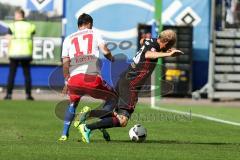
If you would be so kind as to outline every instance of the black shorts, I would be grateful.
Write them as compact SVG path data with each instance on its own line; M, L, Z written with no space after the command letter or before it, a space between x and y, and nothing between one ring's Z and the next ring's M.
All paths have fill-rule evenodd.
M133 73L128 71L122 74L117 84L116 89L117 92L119 97L118 98L118 102L116 110L118 114L127 116L129 118L134 111L136 104L138 100L138 89L139 88L135 87L139 85L134 83L135 77L132 75L128 75Z

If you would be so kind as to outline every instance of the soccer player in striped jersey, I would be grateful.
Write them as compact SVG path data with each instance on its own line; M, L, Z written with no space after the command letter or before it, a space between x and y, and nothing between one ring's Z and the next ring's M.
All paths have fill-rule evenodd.
M77 31L66 37L63 43L62 55L63 65L63 72L65 80L65 86L63 92L68 93L70 101L70 103L65 113L64 125L61 137L58 139L61 141L65 141L68 139L70 126L75 116L75 111L81 98L85 95L88 95L94 98L99 99L105 100L109 102L115 103L116 98L116 94L112 87L110 86L102 79L99 65L100 57L99 59L100 54L99 49L100 49L106 58L111 61L115 61L110 51L107 47L104 41L101 36L96 30L92 29L93 24L93 20L91 16L84 13L78 17L78 31ZM112 109L110 105L106 106L106 104L104 109L108 111ZM106 131L102 129L105 138Z

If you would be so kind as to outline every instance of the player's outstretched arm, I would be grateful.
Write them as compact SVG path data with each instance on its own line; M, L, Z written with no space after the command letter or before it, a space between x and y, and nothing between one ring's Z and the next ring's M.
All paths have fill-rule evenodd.
M64 57L63 60L62 64L63 62L63 75L65 79L68 79L70 74L69 71L70 64L70 60L69 57Z
M185 54L181 51L176 49L170 49L166 52L161 52L147 51L145 55L145 58L150 59L154 59L168 57L173 57Z
M67 92L67 83L66 83L68 79L70 76L69 70L70 64L70 59L68 57L64 57L66 58L63 58L63 74L65 81L65 85L62 91L63 94L66 94Z
M102 51L105 57L109 60L113 62L114 61L114 57L112 56L111 51L107 48L106 44L102 44L100 45L99 46L100 50Z

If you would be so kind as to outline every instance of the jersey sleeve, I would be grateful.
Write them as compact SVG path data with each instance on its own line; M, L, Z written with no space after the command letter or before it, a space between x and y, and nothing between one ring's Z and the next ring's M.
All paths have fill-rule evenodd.
M62 58L66 58L69 57L69 49L70 47L68 38L65 38L63 42L62 49Z
M96 36L97 44L98 46L104 44L105 44L105 40L102 38L101 34L95 31L94 34Z
M150 51L154 51L159 52L160 50L160 48L159 44L158 44L156 39L151 39L150 44Z

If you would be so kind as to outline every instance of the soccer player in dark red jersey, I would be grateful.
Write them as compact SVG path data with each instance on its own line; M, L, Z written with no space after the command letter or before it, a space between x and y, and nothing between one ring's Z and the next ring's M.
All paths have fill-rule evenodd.
M136 104L138 100L138 94L141 88L145 83L147 79L152 73L154 69L157 64L158 58L171 57L178 56L184 53L179 50L172 48L176 41L176 33L172 30L167 29L161 32L157 39L146 39L141 41L142 45L140 49L135 56L132 63L131 63L126 71L122 73L120 78L117 84L116 90L118 94L118 102L116 106L114 111L110 113L103 113L106 111L98 110L94 110L88 114L89 117L101 114L105 116L98 117L102 120L89 124L82 124L78 126L81 133L83 142L89 143L90 132L96 129L118 127L124 127L126 126L131 115L134 111Z

